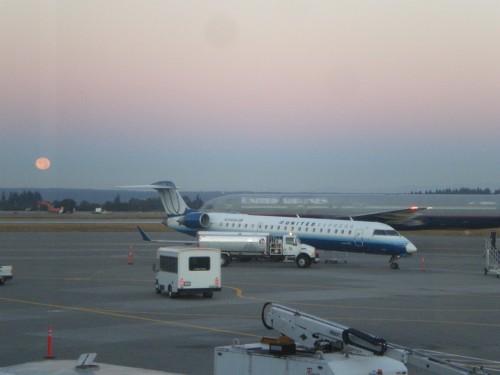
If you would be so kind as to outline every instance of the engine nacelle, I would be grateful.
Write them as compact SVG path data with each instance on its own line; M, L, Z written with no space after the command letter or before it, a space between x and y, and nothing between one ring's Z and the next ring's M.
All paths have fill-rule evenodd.
M208 214L199 212L193 212L187 214L179 220L179 223L189 228L196 229L207 229L210 224L210 218Z

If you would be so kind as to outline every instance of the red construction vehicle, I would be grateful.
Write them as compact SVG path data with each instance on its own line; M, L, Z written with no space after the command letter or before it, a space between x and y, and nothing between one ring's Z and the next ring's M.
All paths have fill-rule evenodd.
M37 204L37 208L39 211L41 206L45 206L47 207L47 211L52 213L56 213L60 214L64 212L64 207L57 208L52 205L51 202L43 201L38 201Z

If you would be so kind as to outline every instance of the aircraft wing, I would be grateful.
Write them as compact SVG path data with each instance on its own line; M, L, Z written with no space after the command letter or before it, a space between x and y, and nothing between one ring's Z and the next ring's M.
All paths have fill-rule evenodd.
M139 231L143 240L145 241L152 242L165 243L178 244L193 245L197 245L197 241L191 240L179 241L181 240L165 240L151 239L138 225L137 228Z
M392 226L394 225L396 226L401 224L407 221L415 218L419 212L427 209L427 207L414 207L416 206L403 209L393 210L370 213L351 216L352 220L365 221L373 221L382 222Z

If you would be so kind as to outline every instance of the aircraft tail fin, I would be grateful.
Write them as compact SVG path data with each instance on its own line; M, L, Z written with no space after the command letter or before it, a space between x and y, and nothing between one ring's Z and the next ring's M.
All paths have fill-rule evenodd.
M158 191L161 200L164 208L168 216L177 216L185 214L189 209L189 208L178 191L174 183L170 181L162 181L154 183L149 186Z

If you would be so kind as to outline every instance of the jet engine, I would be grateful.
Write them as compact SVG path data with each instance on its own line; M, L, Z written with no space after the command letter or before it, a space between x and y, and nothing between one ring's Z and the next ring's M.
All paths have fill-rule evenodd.
M200 212L193 212L187 214L181 218L180 217L179 223L189 228L196 229L206 229L210 224L210 218L208 214Z

